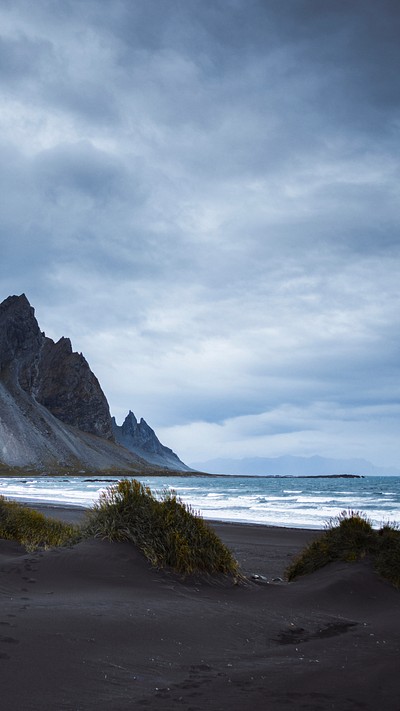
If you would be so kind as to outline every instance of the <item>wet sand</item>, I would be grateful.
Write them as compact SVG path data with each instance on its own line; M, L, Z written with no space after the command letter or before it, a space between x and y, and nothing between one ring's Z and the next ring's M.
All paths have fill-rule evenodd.
M1 705L2 711L71 711L148 709L198 711L233 711L289 709L355 711L399 710L400 593L376 575L366 561L350 564L334 564L290 584L280 580L290 560L318 533L311 531L236 524L213 523L217 532L237 557L245 574L260 576L246 585L197 579L183 580L174 574L154 570L131 544L89 540L70 548L28 553L14 542L0 541L0 661ZM85 513L78 509L43 507L44 512L68 520L80 520Z

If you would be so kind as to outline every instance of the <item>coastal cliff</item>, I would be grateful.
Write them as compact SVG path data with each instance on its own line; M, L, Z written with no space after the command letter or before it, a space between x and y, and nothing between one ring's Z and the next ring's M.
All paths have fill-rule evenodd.
M24 294L9 297L0 304L0 465L7 467L29 467L40 470L51 467L55 469L76 469L81 467L95 471L115 468L147 471L151 468L187 468L172 451L162 446L152 429L145 425L155 438L157 452L153 451L150 443L151 437L133 445L129 437L119 437L119 429L111 416L108 402L99 382L82 354L73 351L70 339L63 337L56 343L40 330L33 308Z

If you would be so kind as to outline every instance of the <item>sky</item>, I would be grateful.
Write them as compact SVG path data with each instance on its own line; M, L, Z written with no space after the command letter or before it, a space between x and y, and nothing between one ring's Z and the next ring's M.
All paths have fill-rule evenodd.
M400 220L400 74L400 6L397 0L136 0L0 0L0 201L0 301L13 294L26 293L43 331L54 340L70 336L74 350L83 353L99 380L119 425L130 409L154 428L161 440L189 464L215 458L296 456L363 457L378 465L397 466L400 459Z

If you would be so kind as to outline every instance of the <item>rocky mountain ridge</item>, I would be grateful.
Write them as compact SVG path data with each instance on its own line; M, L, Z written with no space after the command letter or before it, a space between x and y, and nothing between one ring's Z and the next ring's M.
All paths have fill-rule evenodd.
M189 471L189 467L182 463L173 450L161 444L153 429L147 423L142 417L139 423L131 410L129 412L122 426L118 426L114 417L112 420L113 433L116 441L117 442L132 452L140 456L145 457L148 462L160 466L185 471Z
M108 403L97 379L82 354L74 353L69 338L62 338L56 343L40 331L33 309L24 294L19 297L11 296L0 305L0 379L16 397L21 390L45 407L58 419L83 431L108 439L113 440L112 426Z
M169 449L163 447L155 435L153 445L150 437L145 449L139 446L140 440L128 448L119 442L118 429L111 416L108 403L99 383L82 354L74 352L69 338L62 338L56 343L41 332L33 308L24 294L9 297L0 304L0 464L9 467L28 467L35 468L109 470L114 468L146 471L153 467L171 468ZM180 470L188 469L175 454L172 460ZM151 446L157 450L159 455L157 462L153 460ZM146 423L139 429L152 431Z

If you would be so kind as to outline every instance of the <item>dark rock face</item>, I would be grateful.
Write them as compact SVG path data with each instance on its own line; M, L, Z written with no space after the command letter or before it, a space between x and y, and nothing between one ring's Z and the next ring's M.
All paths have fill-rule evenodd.
M117 425L114 418L112 418L113 428L113 433L116 441L134 453L157 465L181 471L190 471L190 468L185 465L171 449L161 444L153 429L149 426L142 417L139 423L132 411L130 411L121 427Z
M129 412L124 422L121 427L121 433L123 437L130 439L133 445L147 452L161 454L168 452L169 454L173 453L172 450L162 445L158 439L154 431L146 422L142 417L139 423L131 410Z
M21 386L26 392L30 389L43 338L34 315L34 310L30 305L24 294L20 296L11 296L0 304L0 378L11 386Z
M171 450L160 443L153 430L142 419L139 424L130 412L123 426L119 428L110 415L108 403L99 383L82 354L74 353L69 338L62 338L56 343L40 331L34 312L25 295L9 297L0 304L0 467L33 467L38 470L50 467L54 470L87 467L92 470L117 469L142 472L162 468L189 470Z
M83 431L108 439L113 440L112 426L108 403L97 379L82 354L74 353L69 339L62 338L56 343L41 333L32 308L25 295L8 297L0 306L0 378L7 385L9 390L14 393L19 389L23 390L44 406L58 419Z
M37 377L34 381L33 392L37 400L49 410L58 419L79 429L107 439L113 439L111 419L109 408L106 398L95 375L91 371L87 362L83 355L72 351L71 343L68 338L61 338L56 344L50 338L45 338L42 347L38 367Z

